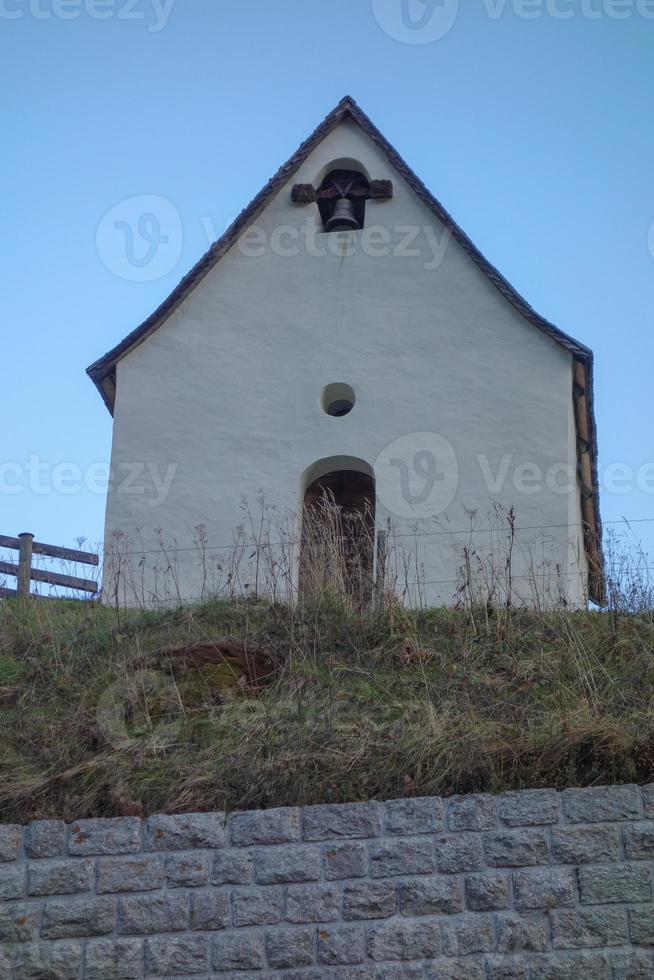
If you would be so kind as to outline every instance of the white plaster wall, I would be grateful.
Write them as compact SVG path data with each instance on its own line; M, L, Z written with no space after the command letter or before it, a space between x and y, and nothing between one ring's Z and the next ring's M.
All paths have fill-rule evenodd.
M551 568L558 564L571 602L583 601L586 573L578 492L559 493L546 486L531 494L517 492L510 475L499 492L490 493L476 456L484 453L494 474L505 456L511 456L509 475L520 463L576 465L571 357L520 316L451 240L438 270L424 270L433 255L421 231L418 256L364 254L361 232L351 233L355 254L310 255L303 246L292 258L269 246L256 258L234 246L161 328L118 364L112 466L115 480L107 505L106 546L134 554L131 576L160 597L196 597L206 588L205 561L194 547L194 527L204 524L213 559L225 557L236 526L244 521L243 497L254 503L260 491L280 516L298 512L301 474L323 457L352 456L372 464L389 443L413 433L432 432L444 436L456 450L460 489L445 513L420 521L419 556L408 579L430 583L418 598L431 602L452 602L459 559L455 551L468 536L440 532L467 531L470 510L478 527L487 528L493 503L515 508L521 531L514 572L516 593L531 602L529 552ZM429 226L439 242L444 230L358 126L346 121L314 151L291 182L315 183L332 161L345 157L360 161L373 178L393 178L395 194L390 202L368 202L366 226L385 225L397 245L406 233L392 229ZM268 238L283 225L301 230L318 215L315 206L292 205L289 186L279 193L256 223ZM347 381L358 394L355 410L345 418L331 418L322 411L319 398L326 383ZM147 472L124 489L125 466L146 464L163 473L173 464L177 472L165 500L153 507L153 488ZM379 485L378 526L382 526L397 487ZM502 550L498 535L480 534L472 539L480 551ZM156 554L163 538L177 584L163 586L166 561ZM412 521L395 519L401 543L412 549ZM109 561L105 585L108 596L114 585ZM131 601L122 569L123 600Z

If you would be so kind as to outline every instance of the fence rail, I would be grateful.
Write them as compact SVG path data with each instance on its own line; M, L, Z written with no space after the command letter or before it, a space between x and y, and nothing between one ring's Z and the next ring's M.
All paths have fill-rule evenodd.
M98 585L95 581L44 569L34 568L32 563L33 555L37 555L95 566L99 566L99 556L91 553L35 542L33 534L27 532L15 537L0 535L0 548L19 551L18 563L0 561L0 574L16 577L17 589L0 587L0 597L19 596L37 598L50 598L46 596L35 595L31 591L31 581L40 582L89 593L95 595L99 592Z

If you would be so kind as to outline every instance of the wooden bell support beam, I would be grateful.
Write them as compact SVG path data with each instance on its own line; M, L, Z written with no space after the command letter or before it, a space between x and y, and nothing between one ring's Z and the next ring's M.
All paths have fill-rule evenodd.
M392 181L387 179L378 179L370 182L370 199L375 200L389 200L393 198L394 190Z
M294 184L292 191L292 202L298 204L305 204L314 203L316 199L316 193L312 184Z
M334 189L316 190L312 184L294 184L291 195L293 203L303 205L314 203L319 199L338 197L338 192ZM355 188L352 192L353 196L360 196L372 200L389 200L393 198L394 191L392 181L384 179L370 181L368 192L362 192Z

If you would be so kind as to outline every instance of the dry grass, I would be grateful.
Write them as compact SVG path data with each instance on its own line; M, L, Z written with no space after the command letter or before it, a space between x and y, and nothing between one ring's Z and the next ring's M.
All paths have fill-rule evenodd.
M651 780L654 757L654 616L648 607L626 612L616 598L611 614L477 609L409 611L390 599L375 608L329 597L292 606L261 600L216 600L171 612L120 612L106 607L56 602L0 602L0 820L24 822L31 819L242 808L530 787ZM250 692L229 666L188 667L157 653L175 645L207 642L223 637L269 652L276 665L273 684L260 693Z

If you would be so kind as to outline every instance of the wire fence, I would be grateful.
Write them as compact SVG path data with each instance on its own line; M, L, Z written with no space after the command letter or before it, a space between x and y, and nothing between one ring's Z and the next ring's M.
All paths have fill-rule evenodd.
M477 528L473 526L465 528L436 530L436 531L417 529L413 531L394 531L394 537L401 539L412 539L417 536L421 537L457 536L461 537L482 534L496 534L503 529L498 527ZM544 530L578 530L587 527L584 522L575 523L516 525L514 529L518 533ZM604 527L637 525L641 524L654 523L654 517L650 518L623 518L619 520L602 522ZM298 536L289 535L288 537L275 541L267 539L266 547L285 547L291 544L300 545L302 539ZM121 552L126 557L138 557L161 553L161 546L154 548L146 548ZM236 545L234 540L229 543L215 543L205 542L205 547L208 552L221 551L230 551ZM182 546L175 544L175 553L192 552L197 551L197 544Z
M115 578L122 578L123 602L128 605L165 605L200 602L209 598L263 593L286 599L297 593L298 563L303 544L302 534L297 534L297 518L285 534L268 520L241 524L230 543L212 543L200 525L192 545L159 542L157 547L139 547L125 537L114 540L109 548L97 548L97 583L99 593L105 567L114 590L113 601L117 601ZM587 585L587 569L581 564L573 568L531 557L525 567L513 557L511 567L506 566L506 556L498 552L490 554L490 565L481 545L474 546L479 537L493 535L496 542L509 539L513 542L532 532L579 531L585 524L544 523L519 525L515 520L476 527L473 520L467 527L376 531L377 539L370 542L375 554L375 578L386 589L393 588L409 601L426 601L425 590L451 590L453 597L473 588L480 599L484 590L491 599L501 595L503 600L522 583L547 593L583 592ZM460 560L455 573L446 577L428 575L432 567L422 565L417 552L423 539L455 539ZM72 580L76 565L73 559L59 565L67 575L50 572L52 556L44 555L37 562L45 571L34 571L33 579L50 587L48 592L32 593L57 598L83 598L79 591L65 585L65 578ZM634 558L620 558L623 573L628 563L632 578L649 579L654 569L643 550L636 545ZM654 523L654 518L642 516L604 522L604 528L631 528ZM330 578L341 560L342 545L334 539L325 554ZM0 595L12 595L6 578L8 563L0 561ZM203 578L196 589L197 565L204 566ZM617 563L615 556L608 555L609 576ZM352 578L351 569L345 570L343 579ZM379 535L384 534L383 556ZM112 601L105 592L104 601ZM53 549L70 553L70 549Z

